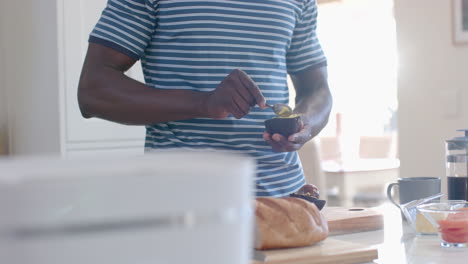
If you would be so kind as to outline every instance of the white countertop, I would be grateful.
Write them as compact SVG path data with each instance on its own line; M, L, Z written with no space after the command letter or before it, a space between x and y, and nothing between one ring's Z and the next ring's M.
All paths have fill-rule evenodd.
M444 248L440 246L440 240L438 236L434 235L416 235L404 220L402 222L400 211L394 206L390 204L385 204L377 208L384 213L384 220L385 226L383 230L364 232L344 235L332 236L335 239L375 246L378 248L379 258L373 263L386 264L434 264L438 263L449 264L468 264L468 248Z

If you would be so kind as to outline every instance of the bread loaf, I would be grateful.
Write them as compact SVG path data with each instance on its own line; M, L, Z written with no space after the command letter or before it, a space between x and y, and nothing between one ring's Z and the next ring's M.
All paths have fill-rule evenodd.
M267 197L256 199L256 224L255 249L287 248L294 247L308 246L323 240L328 236L328 226L326 220L314 204L302 199L290 197L280 198L274 198Z

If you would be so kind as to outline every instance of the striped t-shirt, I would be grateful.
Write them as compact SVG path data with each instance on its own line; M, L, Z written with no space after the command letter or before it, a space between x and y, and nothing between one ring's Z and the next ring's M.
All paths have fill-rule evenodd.
M325 66L326 60L316 36L317 5L315 0L113 0L109 1L90 37L90 42L107 46L141 61L146 84L155 89L179 89L208 92L213 90L235 68L243 70L256 82L269 104L288 103L289 97L286 74L295 74L307 68ZM200 118L147 125L145 150L198 149L235 151L253 156L257 162L255 189L257 196L285 196L301 187L305 182L301 164L297 152L283 153L273 152L271 146L263 140L264 121L275 116L271 110L254 107L248 115L238 120L232 116L219 120Z

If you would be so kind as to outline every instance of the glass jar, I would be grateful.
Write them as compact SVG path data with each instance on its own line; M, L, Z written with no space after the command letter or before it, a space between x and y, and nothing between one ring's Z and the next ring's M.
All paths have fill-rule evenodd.
M468 201L468 129L466 130L457 130L460 131L464 131L465 133L464 137L456 137L452 139L446 141L446 165L447 187L447 194L449 200L463 200Z

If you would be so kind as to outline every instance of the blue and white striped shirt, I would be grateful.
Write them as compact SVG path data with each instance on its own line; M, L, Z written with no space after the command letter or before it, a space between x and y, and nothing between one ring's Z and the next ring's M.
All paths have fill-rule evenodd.
M141 60L146 84L155 89L180 89L198 91L212 91L233 70L237 68L246 72L259 86L268 103L288 103L289 97L287 82L287 74L295 74L307 68L323 66L327 63L316 35L317 6L314 0L110 0L99 21L90 36L90 42L108 46L133 58ZM301 187L305 182L301 164L297 152L285 153L275 153L269 144L263 140L264 121L275 116L271 110L254 107L248 115L238 120L231 116L220 120L201 118L160 123L147 126L145 150L149 151L153 150L184 149L219 149L249 154L257 160L257 173L255 188L257 196L285 196Z

